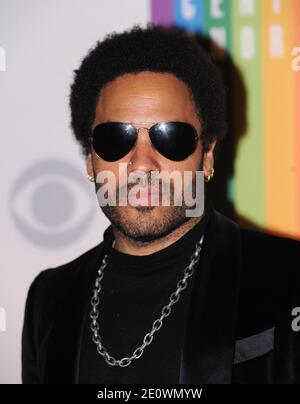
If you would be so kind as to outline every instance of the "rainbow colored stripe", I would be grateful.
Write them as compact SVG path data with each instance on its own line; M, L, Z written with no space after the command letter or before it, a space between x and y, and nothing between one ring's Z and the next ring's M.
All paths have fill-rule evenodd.
M201 32L209 35L219 42L232 57L233 61L242 74L247 93L247 130L239 143L232 189L233 198L238 213L261 227L273 232L300 239L300 72L292 69L292 62L297 65L295 53L300 46L300 0L152 0L151 9L153 23L167 26L174 25L183 27L195 32ZM298 65L300 71L300 56Z

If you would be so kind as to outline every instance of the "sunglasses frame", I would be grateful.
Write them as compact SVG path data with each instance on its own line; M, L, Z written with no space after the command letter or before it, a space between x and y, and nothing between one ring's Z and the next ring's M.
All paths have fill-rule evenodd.
M180 121L168 121L152 122L149 123L153 124L149 127L151 128L144 127L140 127L136 128L135 124L132 122L107 121L98 124L93 128L92 133L94 132L95 128L99 125L107 123L111 123L125 125L131 125L135 130L137 134L135 142L132 147L129 151L131 151L135 146L138 139L138 135L140 130L145 128L148 132L149 139L151 144L152 148L165 158L166 158L171 161L184 161L188 159L192 156L196 149L198 141L200 140L200 137L195 127L191 123ZM159 151L153 144L151 140L150 134L149 134L151 129L157 125L165 124L169 124L167 123L175 123L186 124L193 128L194 133L195 137L195 148L191 154L189 156L182 160L173 160L169 159L165 156L159 152ZM94 136L92 136L88 138L88 139L97 157L105 161L108 161L104 159L98 155L94 148L93 144L93 140ZM113 161L109 161L110 162L115 162L126 156L129 152L127 152L124 156L117 160ZM142 125L147 124L146 122L142 123L139 123Z

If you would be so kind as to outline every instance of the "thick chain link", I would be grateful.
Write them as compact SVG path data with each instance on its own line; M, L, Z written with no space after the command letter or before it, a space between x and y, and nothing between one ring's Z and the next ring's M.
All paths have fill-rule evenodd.
M187 279L193 275L195 266L199 259L204 237L204 234L196 244L196 248L190 259L190 263L184 270L184 276L178 282L176 291L170 295L169 303L162 308L161 316L153 322L151 331L145 335L142 345L137 348L130 357L124 357L118 360L109 354L104 346L103 346L99 332L100 327L98 321L99 313L98 309L99 301L99 294L101 290L101 281L103 278L103 272L107 264L107 254L103 257L102 264L98 272L93 292L93 296L91 300L92 309L90 315L92 322L91 321L92 339L97 347L97 352L104 357L106 363L112 366L116 366L125 367L131 364L133 360L141 357L146 347L151 344L154 334L162 327L164 318L168 317L171 313L173 305L177 303L180 297L181 292L187 287Z

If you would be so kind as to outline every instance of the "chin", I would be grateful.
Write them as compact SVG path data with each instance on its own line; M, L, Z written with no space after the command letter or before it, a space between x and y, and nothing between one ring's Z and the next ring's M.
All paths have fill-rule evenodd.
M103 212L115 227L126 236L140 242L148 242L156 240L166 236L188 220L185 215L185 211L181 207L143 206L134 207L130 206L124 207L107 207L103 208Z

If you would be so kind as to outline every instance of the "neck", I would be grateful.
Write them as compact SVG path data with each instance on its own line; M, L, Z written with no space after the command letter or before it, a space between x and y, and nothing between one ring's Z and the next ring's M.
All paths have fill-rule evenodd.
M194 217L192 218L170 233L162 238L148 242L143 242L135 240L125 235L118 229L112 224L112 227L115 239L115 243L114 248L120 252L132 255L137 255L142 256L151 254L161 250L162 249L167 247L179 239L183 236L201 220L203 216L198 217Z

